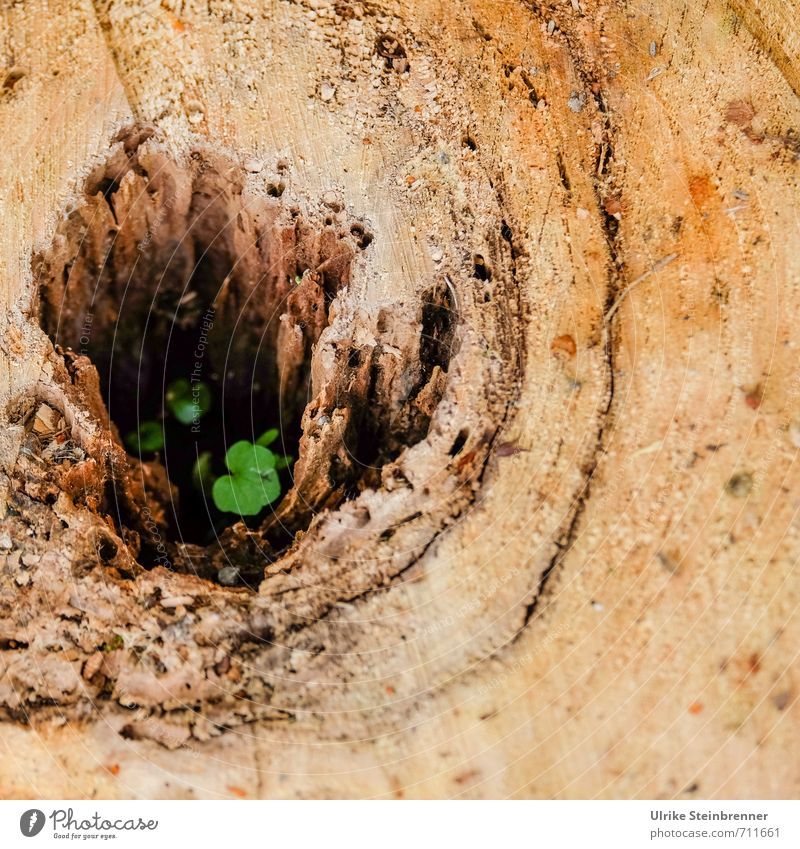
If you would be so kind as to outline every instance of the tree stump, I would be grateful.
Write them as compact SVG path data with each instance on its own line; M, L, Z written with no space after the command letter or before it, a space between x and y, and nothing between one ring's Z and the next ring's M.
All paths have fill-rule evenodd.
M21 3L4 9L2 113L6 150L0 169L5 225L2 246L0 622L0 786L3 797L311 797L760 798L796 796L798 664L797 505L800 435L794 319L800 311L797 192L800 163L800 30L788 4L778 2L524 0L331 0L129 3L55 0L45 15ZM234 430L275 409L294 440L292 488L263 522L235 522L210 543L183 534L174 514L183 491L162 461L131 456L122 439L142 396L161 397L165 363L177 356L226 387L217 410ZM227 565L240 578L233 587L216 579Z

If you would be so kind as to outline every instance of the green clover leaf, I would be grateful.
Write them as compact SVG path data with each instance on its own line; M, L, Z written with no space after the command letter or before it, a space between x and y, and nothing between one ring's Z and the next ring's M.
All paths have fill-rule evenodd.
M129 449L133 452L137 454L156 452L164 447L164 436L163 427L161 423L154 421L145 421L140 424L138 431L134 431L126 435L125 442Z
M276 428L271 428L266 431L256 440L255 444L257 445L266 447L272 444L279 435L279 430Z
M168 386L165 397L166 406L172 415L182 424L189 425L204 415L210 408L212 400L211 389L201 381L191 382L184 378L178 378Z
M230 473L217 479L212 488L212 497L217 508L224 512L236 513L243 516L256 515L266 506L279 498L281 493L281 484L275 469L276 457L268 448L245 441L238 441L226 452L225 463Z
M242 439L229 448L225 457L225 464L232 473L245 475L252 472L257 476L261 476L274 469L275 463L275 455L269 449Z

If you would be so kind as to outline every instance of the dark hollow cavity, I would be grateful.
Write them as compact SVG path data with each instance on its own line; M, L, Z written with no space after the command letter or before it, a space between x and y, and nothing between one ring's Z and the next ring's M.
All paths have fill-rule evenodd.
M331 509L368 487L380 487L380 468L425 436L442 392L455 341L454 303L444 283L430 288L415 316L378 316L376 343L363 349L345 340L334 345L335 364L327 383L311 392L311 354L332 317L331 304L350 282L352 258L374 241L363 223L347 220L340 210L314 222L286 203L284 192L245 190L245 172L227 157L197 152L181 164L149 140L152 131L136 128L120 135L113 155L87 178L83 198L60 224L52 248L34 258L39 322L63 357L73 381L79 366L98 369L100 393L81 401L120 444L145 421L163 424L164 449L140 453L130 449L122 473L112 462L102 512L106 513L136 558L146 567L160 563L213 578L225 566L257 581L265 559L274 561L321 510ZM270 427L281 431L272 449L301 461L281 472L283 498L241 524L239 515L218 512L208 491L197 488L191 475L197 457L209 451L215 475L224 474L224 453L236 440L253 440ZM210 388L211 408L188 425L179 423L164 409L166 389L176 380L201 381ZM384 352L383 340L396 347L410 319L418 321L419 335L400 367ZM340 436L331 436L331 422L346 422Z
M57 347L88 357L99 372L103 400L120 440L138 431L144 421L163 425L164 448L134 457L147 467L160 460L172 485L167 496L167 538L205 545L239 516L217 512L210 497L191 483L192 468L198 456L210 451L220 474L226 449L240 439L253 440L270 427L281 430L272 450L297 457L301 417L308 399L311 350L328 321L328 309L339 288L347 284L354 248L334 226L314 229L297 214L288 218L272 194L244 199L242 178L229 162L196 157L184 171L162 154L133 149L120 152L87 179L85 201L69 214L63 228L68 246L37 259L40 323ZM211 408L188 424L180 424L165 408L165 392L175 380L188 380L191 400L199 400L199 381L211 390ZM291 471L283 472L284 490L290 485Z

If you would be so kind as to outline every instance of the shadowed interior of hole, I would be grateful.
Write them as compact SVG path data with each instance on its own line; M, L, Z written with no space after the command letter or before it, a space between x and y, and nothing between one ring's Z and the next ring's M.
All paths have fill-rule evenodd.
M59 224L52 245L32 260L39 293L34 306L41 326L56 346L56 370L68 396L119 444L144 421L164 422L165 448L157 453L124 455L105 440L96 441L88 452L106 480L105 490L81 502L118 531L130 555L147 568L160 562L176 570L222 579L221 570L231 565L248 586L263 577L263 563L276 561L321 512L332 510L368 489L381 489L385 467L427 435L446 383L450 360L458 346L453 286L440 279L413 298L350 315L349 285L353 258L358 250L369 250L374 238L362 222L350 220L339 203L325 199L318 214L291 206L286 193L259 186L229 156L205 150L178 161L153 139L153 130L135 126L119 133L108 159L88 176L82 197ZM281 431L275 450L301 460L284 474L282 498L242 524L238 514L217 512L209 495L194 488L191 472L198 455L207 451L212 455L211 477L225 473L225 451L238 439L252 440L273 426ZM210 411L187 427L164 411L165 391L173 380L201 379L212 389ZM317 366L313 399L310 390L312 354L341 294L338 314L351 316L330 335ZM290 165L277 162L275 179L282 183Z
M192 479L192 470L199 457L208 451L213 459L215 475L225 471L220 461L229 447L240 439L253 441L268 428L279 428L280 436L273 448L283 453L296 453L302 408L299 404L280 404L273 352L254 337L250 362L235 362L232 350L239 323L216 320L215 301L221 294L219 261L203 255L186 284L167 267L153 296L153 309L147 314L124 317L124 308L113 339L110 362L101 377L110 416L123 436L136 432L143 422L157 421L163 424L164 448L159 454L170 480L179 490L171 505L170 535L184 542L210 544L221 529L239 517L217 511L208 492L197 488ZM209 388L212 400L208 411L188 425L179 422L165 409L164 398L168 387L178 380L187 380L197 393L200 382ZM288 482L288 470L284 472L284 490ZM230 268L222 279L229 279Z
M242 199L242 180L228 164L203 161L186 171L153 154L148 161L128 151L122 161L113 159L87 181L86 201L69 215L66 226L67 255L53 254L40 259L40 323L55 344L87 356L98 369L102 394L111 420L123 438L151 420L163 424L164 450L139 456L138 468L146 501L164 504L167 537L206 546L239 515L217 511L209 494L193 485L192 469L199 454L210 451L214 474L224 474L224 452L239 439L254 440L269 427L281 430L273 450L296 457L302 413L308 398L311 350L327 323L328 307L339 288L348 281L353 250L334 226L313 229L296 210L290 214L271 196ZM203 382L211 389L211 409L188 425L177 422L164 407L165 389L177 379ZM122 505L116 504L120 526L132 524ZM290 468L282 473L284 490L290 485ZM141 561L148 562L147 541L143 540ZM170 481L157 471L162 462Z

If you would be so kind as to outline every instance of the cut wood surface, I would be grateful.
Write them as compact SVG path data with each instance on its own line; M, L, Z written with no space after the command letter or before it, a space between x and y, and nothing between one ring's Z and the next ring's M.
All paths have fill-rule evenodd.
M0 258L0 496L0 797L94 798L512 797L517 798L783 798L799 794L798 737L800 386L797 372L800 312L800 30L790 2L431 0L296 0L144 3L59 1L4 6ZM115 275L123 255L158 257L193 228L200 196L214 199L230 261L246 270L226 280L221 317L252 296L245 277L309 251L319 275L293 295L281 324L241 306L249 327L264 327L283 376L282 403L310 385L295 482L278 518L296 536L281 550L271 526L225 536L241 565L259 573L254 590L230 589L194 574L138 564L144 502L131 480L154 480L155 464L131 465L106 414L93 364L52 345L90 313L68 286L81 267L101 281L101 309L126 317L105 268L104 238L114 233ZM50 428L49 409L81 453L66 472L30 449L30 428ZM365 430L384 443L370 450L371 469L337 488L329 458L346 459ZM335 277L324 321L310 334L305 309ZM102 506L110 481L137 522L116 522ZM328 231L347 246L347 263L333 273L330 266Z

